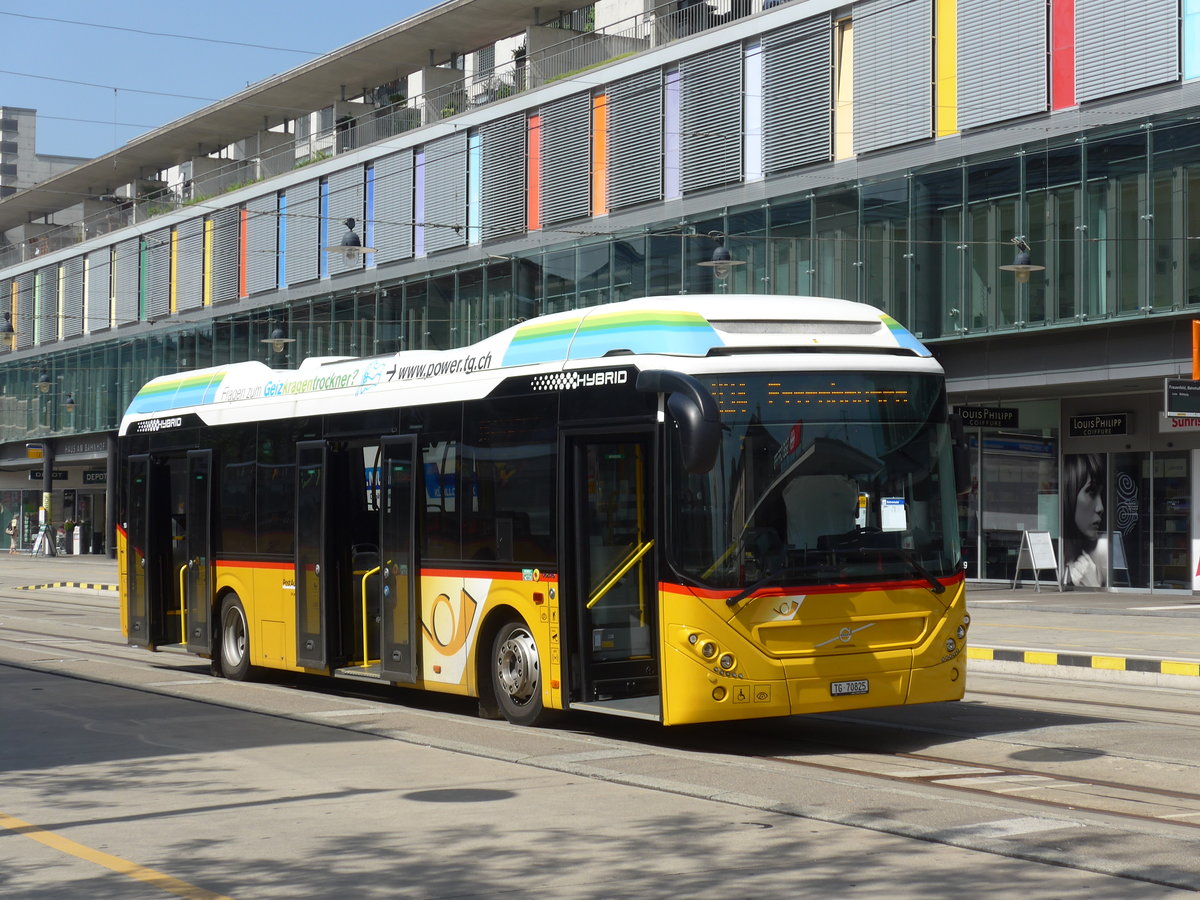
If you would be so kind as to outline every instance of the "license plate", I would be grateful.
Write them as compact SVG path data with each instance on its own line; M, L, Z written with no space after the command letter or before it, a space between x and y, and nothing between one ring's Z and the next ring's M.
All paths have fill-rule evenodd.
M848 695L859 695L868 693L869 687L869 681L865 680L858 680L838 682L834 682L830 684L831 695L835 696Z

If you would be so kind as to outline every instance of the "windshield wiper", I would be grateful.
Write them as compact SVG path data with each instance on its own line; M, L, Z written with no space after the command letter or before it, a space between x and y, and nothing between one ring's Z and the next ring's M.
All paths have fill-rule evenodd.
M903 553L904 560L912 567L914 571L925 579L929 583L931 591L936 594L940 594L945 592L946 588L910 551L905 550Z
M785 567L780 569L772 570L753 583L726 600L727 605L731 607L735 606L762 588L767 586L772 582L782 578L788 578L806 574L811 571L811 567Z

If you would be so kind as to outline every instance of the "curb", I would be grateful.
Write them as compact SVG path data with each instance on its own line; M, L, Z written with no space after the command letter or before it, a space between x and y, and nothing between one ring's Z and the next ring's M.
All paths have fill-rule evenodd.
M72 588L114 592L118 591L118 586L113 584L97 583L67 582L55 582L42 584L14 586L16 590L32 590L66 588Z
M1162 675L1194 677L1200 677L1200 662L1081 654L1060 653L1052 651L1038 651L980 647L969 647L967 651L968 660L1018 664L1044 668L1051 667L1096 670L1107 673L1140 673L1153 676Z

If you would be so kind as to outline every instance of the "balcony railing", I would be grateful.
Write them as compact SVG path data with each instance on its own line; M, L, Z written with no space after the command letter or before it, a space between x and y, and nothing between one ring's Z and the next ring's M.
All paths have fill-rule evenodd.
M234 160L187 182L182 190L164 190L114 204L113 208L0 250L0 268L8 267L187 206L202 204L222 194L352 150L395 137L403 133L630 56L711 29L780 4L788 0L675 0L633 17L595 28L581 15L569 15L552 24L571 36L467 79L405 99L279 145L252 158Z

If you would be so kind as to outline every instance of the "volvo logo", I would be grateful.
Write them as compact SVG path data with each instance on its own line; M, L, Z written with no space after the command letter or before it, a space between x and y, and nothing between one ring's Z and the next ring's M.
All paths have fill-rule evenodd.
M868 628L872 627L877 623L868 623L855 628L845 627L841 628L837 635L823 642L814 645L814 649L829 645L837 641L847 644L850 642L854 635Z

